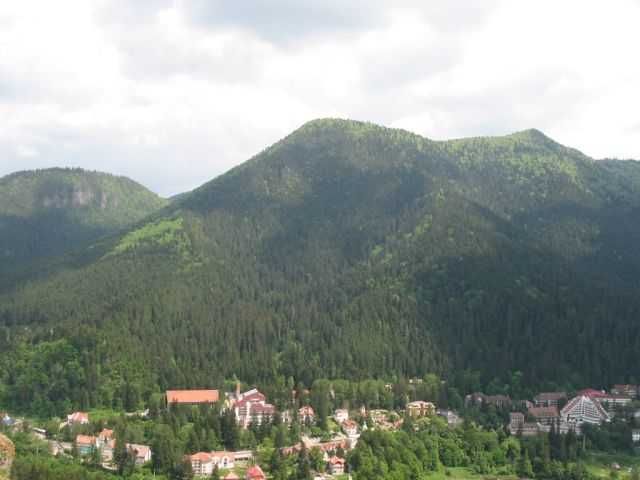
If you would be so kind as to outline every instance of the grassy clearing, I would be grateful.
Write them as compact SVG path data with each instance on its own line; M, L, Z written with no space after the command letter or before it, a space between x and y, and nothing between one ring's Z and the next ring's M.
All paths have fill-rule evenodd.
M600 478L611 478L611 475L614 470L610 466L616 462L621 467L618 473L619 479L623 480L629 477L629 468L640 468L640 455L617 454L601 453L592 453L585 459L585 465L590 472Z
M491 474L487 475L483 474L477 474L470 469L465 467L451 467L443 469L439 472L435 472L426 477L429 480L448 480L452 479L467 480L493 479L512 480L516 480L516 476L503 475Z

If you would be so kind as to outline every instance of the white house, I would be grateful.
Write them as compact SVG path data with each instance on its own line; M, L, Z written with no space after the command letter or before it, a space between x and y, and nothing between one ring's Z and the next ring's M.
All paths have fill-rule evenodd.
M349 411L346 409L336 409L334 413L334 418L336 422L336 423L341 424L345 421L349 419Z
M88 424L89 422L89 417L88 413L84 412L75 412L67 416L67 424L70 425L79 425Z
M214 451L210 452L201 452L188 456L195 476L210 476L216 468L221 469L232 469L235 465L235 457L234 452L222 451Z

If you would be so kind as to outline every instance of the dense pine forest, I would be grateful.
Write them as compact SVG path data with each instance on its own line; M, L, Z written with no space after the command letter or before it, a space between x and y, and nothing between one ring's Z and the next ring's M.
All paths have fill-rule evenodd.
M89 245L0 284L0 405L45 414L61 413L75 407L104 406L134 409L164 388L219 386L232 377L259 384L308 385L320 377L353 379L423 377L428 371L445 377L461 394L476 388L509 393L523 385L540 388L598 386L640 379L640 322L640 257L637 252L640 236L640 164L632 161L597 161L557 143L534 129L506 136L437 142L403 131L347 120L312 121L240 166L164 206L156 201L144 220L128 215L134 225L91 241Z

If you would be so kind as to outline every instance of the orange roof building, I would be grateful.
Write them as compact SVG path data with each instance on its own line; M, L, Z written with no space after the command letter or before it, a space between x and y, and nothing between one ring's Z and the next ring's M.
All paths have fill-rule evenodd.
M175 404L191 405L200 404L208 404L217 402L219 399L219 390L168 390L166 393L166 401L168 405Z

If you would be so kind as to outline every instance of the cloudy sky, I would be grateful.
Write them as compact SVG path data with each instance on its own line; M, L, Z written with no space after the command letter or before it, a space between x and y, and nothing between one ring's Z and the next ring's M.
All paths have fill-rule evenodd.
M130 176L165 196L193 188L245 160L312 118L331 116L352 118L407 129L434 139L507 133L536 126L552 137L596 157L640 158L640 0L530 0L70 0L50 1L4 0L0 4L0 176L18 170L56 166L76 166Z

